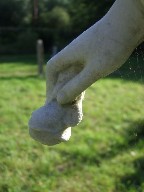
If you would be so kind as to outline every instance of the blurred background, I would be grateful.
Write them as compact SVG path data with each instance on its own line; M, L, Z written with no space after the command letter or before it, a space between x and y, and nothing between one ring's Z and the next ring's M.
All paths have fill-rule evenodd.
M89 2L88 0L78 0L77 3L73 0L42 0L44 1L36 0L6 0L8 1L1 0L0 3L0 54L17 53L35 53L35 43L38 38L43 39L46 52L50 52L53 46L58 46L59 50L60 49L70 42L74 38L76 37L82 32L93 24L105 14L114 1L113 0L93 1Z
M100 80L87 89L83 107L84 117L82 122L76 127L72 129L72 136L69 142L51 147L45 146L31 139L28 132L28 121L32 111L43 105L45 101L45 63L54 55L90 26L104 16L114 2L114 0L90 0L83 0L0 0L0 192L144 192L144 112L143 108L144 104L144 48L143 44L136 48L126 63L118 70L107 77Z

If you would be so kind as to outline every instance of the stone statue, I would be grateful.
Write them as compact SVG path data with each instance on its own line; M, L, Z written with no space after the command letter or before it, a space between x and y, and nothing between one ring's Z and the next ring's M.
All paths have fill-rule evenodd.
M84 92L87 88L99 79L111 73L120 67L128 58L132 52L144 39L144 0L116 0L112 7L104 17L80 35L66 47L52 58L47 64L46 75L47 93L47 97L45 105L34 112L29 122L29 130L32 137L43 144L52 145L68 140L71 135L71 127L76 126L82 119L82 103Z

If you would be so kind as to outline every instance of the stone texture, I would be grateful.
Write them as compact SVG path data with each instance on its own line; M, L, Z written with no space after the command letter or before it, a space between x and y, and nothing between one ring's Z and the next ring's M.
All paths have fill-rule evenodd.
M82 94L78 97L72 102L68 104L62 105L58 104L57 100L56 99L56 94L58 91L67 81L78 73L78 71L77 67L72 67L60 73L56 83L54 87L50 85L51 89L46 91L48 91L46 104L35 111L33 112L31 117L29 121L29 132L31 137L36 140L46 145L53 145L57 144L61 142L68 141L71 135L71 127L76 126L82 119L83 114L82 113L82 103L83 95L85 94Z
M116 0L111 8L105 16L98 22L93 25L74 40L66 47L51 59L48 63L46 69L46 90L47 95L46 104L42 107L34 112L29 122L30 135L35 139L44 144L53 145L69 139L71 134L71 127L76 126L82 119L82 100L83 96L82 92L85 90L99 79L113 72L123 65L133 51L144 39L144 0Z

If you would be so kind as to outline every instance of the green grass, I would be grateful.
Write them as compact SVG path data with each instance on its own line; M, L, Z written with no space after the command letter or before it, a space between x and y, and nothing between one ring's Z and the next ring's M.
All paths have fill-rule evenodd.
M45 98L45 80L37 77L37 68L35 64L35 58L29 56L21 57L6 57L0 58L0 88L1 92L0 97L0 192L144 192L144 122L144 89L141 76L137 71L137 79L132 74L128 76L128 71L125 73L128 68L125 66L121 71L123 78L119 78L117 73L107 78L100 80L89 88L86 92L86 96L83 105L84 116L83 120L77 127L73 128L73 132L70 141L53 147L44 146L30 138L28 132L28 120L33 110L43 105ZM143 66L142 60L139 66ZM136 62L133 59L132 65Z

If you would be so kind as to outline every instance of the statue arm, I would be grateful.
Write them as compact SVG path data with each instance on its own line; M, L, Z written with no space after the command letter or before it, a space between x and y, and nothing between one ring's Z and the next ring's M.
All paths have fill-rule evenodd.
M144 33L144 0L116 0L109 12L98 22L83 33L49 61L47 65L46 75L47 97L46 104L34 112L29 122L29 127L30 135L35 139L44 144L51 145L57 144L63 141L67 141L71 135L71 128L79 123L82 119L82 102L83 96L82 92L86 89L93 83L99 79L111 73L121 66L131 54L135 47L136 47L143 41ZM65 104L67 105L60 105Z
M76 97L98 79L103 77L111 73L121 66L127 59L135 48L143 41L144 35L144 0L116 0L112 7L104 17L99 21L79 36L60 52L48 62L46 75L47 77L47 92L54 87L56 80L57 75L62 71L71 66L76 66L80 65L81 69L80 73L70 80L62 87L57 91L57 101L62 104L68 103L75 99Z

